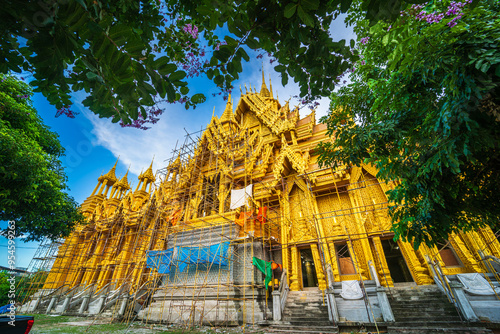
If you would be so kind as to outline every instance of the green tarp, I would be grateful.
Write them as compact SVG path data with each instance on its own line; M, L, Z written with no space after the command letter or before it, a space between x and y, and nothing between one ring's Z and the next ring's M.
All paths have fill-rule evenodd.
M272 262L267 262L263 260L253 257L252 259L253 265L255 265L260 271L266 275L265 278L265 285L266 289L268 289L269 283L272 279L272 270L271 268Z

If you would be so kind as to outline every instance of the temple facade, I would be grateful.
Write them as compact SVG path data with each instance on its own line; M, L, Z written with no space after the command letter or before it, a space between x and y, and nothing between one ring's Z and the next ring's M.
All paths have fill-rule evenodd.
M316 147L319 142L330 140L324 124L317 124L314 111L301 119L298 109L279 102L263 79L260 91L246 89L237 103L230 98L221 117L213 116L206 129L196 135L189 135L165 167L153 173L153 163L141 174L134 190L130 186L127 173L118 180L114 165L108 173L98 178L96 187L81 207L87 219L86 223L79 225L60 247L49 274L29 305L30 309L57 313L96 314L107 311L122 316L138 314L139 318L152 321L233 324L254 323L273 317L272 292L285 285L290 291L316 290L325 293L344 282L366 282L361 288L371 282L387 289L403 284L416 286L436 284L437 278L462 274L486 273L490 270L483 260L488 256L500 258L500 244L490 228L450 235L447 242L432 248L422 244L416 251L409 242L395 241L388 212L387 191L393 188L397 181L386 183L378 181L376 168L371 165L341 167L337 169L318 167ZM271 279L254 264L258 260L275 263ZM384 310L380 307L375 317L383 318Z

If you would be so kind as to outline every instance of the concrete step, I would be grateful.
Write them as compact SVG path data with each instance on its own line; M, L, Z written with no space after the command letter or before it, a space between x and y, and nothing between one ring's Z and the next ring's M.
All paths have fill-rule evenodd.
M408 300L412 301L431 300L448 300L448 298L444 295L434 296L436 295L410 295L406 296L389 296L390 301L403 302Z
M290 318L298 318L306 316L309 318L319 319L320 320L324 319L328 319L329 316L328 313L321 313L311 312L303 313L305 312L299 313L293 313L285 312L287 313L283 313L283 317Z
M321 320L329 317L328 313L319 313L311 312L303 313L305 312L299 313L293 313L285 312L284 314L283 312L283 317L292 318L296 318L305 317L317 319Z
M431 313L438 314L438 315L442 312L451 312L456 313L457 311L454 306L450 304L448 305L433 305L428 307L420 306L407 305L406 307L400 306L395 306L391 304L391 308L393 311L393 313L395 313L411 311L415 314L416 313Z
M314 312L324 313L328 313L328 309L319 308L305 307L303 308L298 309L300 308L286 309L285 307L285 312L295 313L302 314Z
M453 324L454 323L461 323L461 319L458 315L454 316L446 316L438 317L440 316L428 317L417 316L413 316L395 317L397 322L400 323L413 323L413 322L417 323L421 322L429 324L430 323L443 323L441 322Z
M422 319L426 319L427 321L431 321L435 320L438 321L444 319L452 321L461 321L461 319L456 312L441 312L437 314L430 312L428 313L420 312L416 316L415 312L411 312L411 310L404 312L393 312L396 321L405 321L412 318Z
M326 301L324 305L323 303L318 301L314 302L301 302L291 301L287 300L287 304L286 302L287 307L295 308L312 307L327 307Z
M292 317L294 318L288 317L283 317L283 321L289 322L291 323L296 322L311 324L314 326L315 323L319 326L327 326L331 324L327 316L326 318L308 317ZM322 324L325 323L327 324Z
M328 326L312 326L314 327L293 326L284 324L282 325L273 325L265 329L263 333L297 333L332 334L338 334L339 332L338 327L332 325Z
M387 329L387 334L416 334L439 333L445 333L452 334L456 333L463 334L491 334L494 333L490 330L485 328L463 327L433 328L435 327L408 327L400 326L396 327L388 326Z
M418 319L420 320L402 321L396 321L394 327L409 327L418 328L422 327L427 328L450 328L471 327L467 323L459 321L448 321L444 319L440 321L436 320Z
M419 313L431 315L433 314L439 316L443 314L448 314L455 315L457 314L457 310L453 307L440 307L418 308L414 307L398 308L392 307L392 310L394 314L404 314L409 313L414 314Z

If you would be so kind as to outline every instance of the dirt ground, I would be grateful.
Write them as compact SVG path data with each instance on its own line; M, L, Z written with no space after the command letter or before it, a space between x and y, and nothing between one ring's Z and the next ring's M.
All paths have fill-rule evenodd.
M261 329L248 326L240 327L219 328L215 327L203 327L195 326L192 328L170 325L145 324L140 322L124 323L112 323L108 320L104 319L94 320L96 319L78 317L32 314L35 318L34 325L30 334L62 334L107 333L124 334L128 333L132 334L161 334L165 333L174 334L241 334L245 333L252 334L264 334L265 332Z

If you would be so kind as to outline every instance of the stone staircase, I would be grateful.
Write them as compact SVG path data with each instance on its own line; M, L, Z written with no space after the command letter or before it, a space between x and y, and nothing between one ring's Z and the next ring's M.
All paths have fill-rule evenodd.
M391 288L388 295L392 310L396 321L394 325L389 325L387 328L388 333L392 334L407 333L417 334L432 333L446 333L481 334L492 333L490 330L479 327L475 327L469 323L463 322L454 305L449 302L445 294L435 285L430 285L426 286L410 286Z
M338 328L329 321L328 310L327 304L323 300L322 292L316 288L305 288L304 291L289 291L281 323L272 325L265 330L266 333L317 333L328 334L339 333Z

